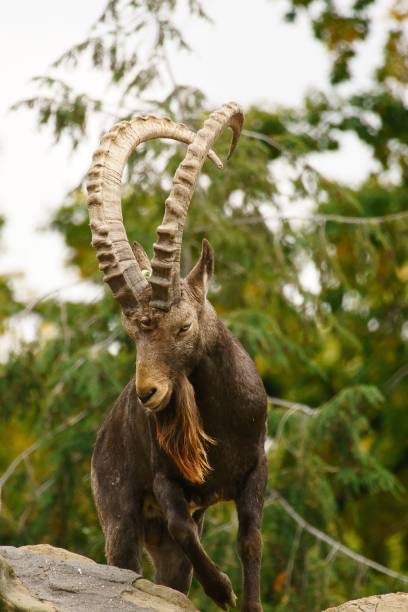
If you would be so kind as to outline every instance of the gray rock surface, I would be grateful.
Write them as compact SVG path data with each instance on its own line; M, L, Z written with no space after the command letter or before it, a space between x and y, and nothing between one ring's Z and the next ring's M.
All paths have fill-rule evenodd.
M117 610L121 612L171 612L196 611L195 607L183 594L168 588L154 584L131 571L96 563L90 559L65 550L46 545L18 547L0 546L0 610L40 612L111 612Z
M408 593L389 593L391 594L378 595L347 602L337 607L333 607L326 610L323 612L408 612Z

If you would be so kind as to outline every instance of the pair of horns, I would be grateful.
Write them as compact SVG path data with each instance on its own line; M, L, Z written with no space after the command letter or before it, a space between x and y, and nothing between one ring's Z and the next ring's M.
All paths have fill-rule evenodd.
M102 138L99 148L95 151L88 177L88 205L92 238L92 244L95 248L100 268L115 297L126 314L135 308L142 292L150 285L152 291L151 306L166 311L180 299L180 261L183 230L188 210L201 169L207 156L221 169L223 164L211 149L216 140L228 126L233 133L228 159L236 146L243 125L243 114L238 104L230 102L211 114L202 127L196 134L188 128L167 118L137 116L131 120L118 123ZM143 274L135 258L124 228L121 205L121 184L123 171L129 156L139 144L155 138L168 138L189 144L184 160L180 164L175 174L170 194L166 201L163 222L157 229L158 240L154 245L154 256L151 262L152 275L148 280Z

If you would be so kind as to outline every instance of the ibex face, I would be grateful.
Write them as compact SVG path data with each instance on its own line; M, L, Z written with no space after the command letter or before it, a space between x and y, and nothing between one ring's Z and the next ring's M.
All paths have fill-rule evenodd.
M128 122L119 123L102 139L100 148L95 152L88 182L88 202L93 242L105 279L122 308L124 328L135 341L137 349L136 382L137 393L145 408L156 412L165 407L171 396L178 377L189 372L199 359L203 349L211 340L211 333L215 318L214 312L206 300L207 285L213 270L213 254L208 242L203 240L201 258L185 280L180 280L180 257L183 230L189 206L200 171L207 156L219 167L223 165L210 147L227 126L233 131L230 155L235 147L242 127L243 117L240 107L232 102L213 112L196 134L181 124L151 116L135 118ZM142 247L136 243L131 249L123 224L121 209L121 176L129 154L140 143L157 137L172 138L189 144L186 155L175 174L171 192L165 204L165 212L162 224L157 229L158 238L154 246L154 258L150 261Z
M188 375L194 366L200 359L203 351L211 341L213 322L215 315L212 308L206 301L207 286L213 271L213 253L209 244L205 239L199 261L187 277L180 284L181 293L180 301L167 312L150 306L151 292L148 287L140 300L137 308L129 315L122 314L123 327L135 342L137 351L136 370L136 392L145 409L152 411L162 410L168 404L174 388L174 384L181 375Z

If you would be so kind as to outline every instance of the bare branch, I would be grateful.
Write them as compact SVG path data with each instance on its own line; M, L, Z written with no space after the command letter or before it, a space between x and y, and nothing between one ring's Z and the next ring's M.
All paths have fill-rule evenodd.
M260 223L264 223L269 220L282 221L295 221L314 222L320 225L330 222L341 224L363 226L375 226L383 224L405 220L408 220L408 211L402 211L397 213L392 213L380 216L366 217L345 216L341 215L331 214L292 215L275 213L271 214L255 215L237 219L228 219L228 224L236 226L255 225ZM195 227L191 230L195 233L200 233L213 228L213 226L207 225Z
M283 431L286 424L290 417L299 412L309 417L315 418L319 413L321 409L314 409L304 404L292 402L278 398L268 396L268 403L288 409L279 420L274 438L271 441L273 447L276 448L280 441L283 434Z
M90 282L86 280L82 279L61 287L56 288L49 291L32 300L24 309L17 313L17 317L23 317L31 314L37 305L46 300L54 295L66 290L88 282Z
M330 221L343 224L358 225L378 225L391 222L403 220L408 218L408 211L400 211L402 212L370 217L361 217L332 214L313 214L309 216L275 215L271 216L270 218L277 219L282 221L301 220L311 220L323 224ZM241 135L265 142L274 148L292 162L300 163L305 170L313 172L315 175L322 176L320 172L303 159L301 159L283 147L273 138L265 134L249 130L242 130ZM262 222L269 218L266 214L258 217L255 216L248 219L248 224ZM236 220L237 222L246 220Z
M21 463L27 460L28 457L50 441L54 436L74 426L81 421L87 416L88 411L84 410L79 413L71 417L51 432L50 432L27 448L12 461L0 478L0 512L1 510L1 496L3 487Z
M298 525L296 531L295 537L292 545L292 549L291 554L288 561L287 568L287 577L285 583L285 593L288 598L291 584L292 576L296 557L300 544L302 532L303 530L301 525Z
M319 413L320 410L316 408L312 408L304 404L293 402L286 400L274 397L268 396L268 402L277 406L289 409L293 413L297 412L301 412L306 415L312 417L316 417Z
M283 509L295 522L300 528L306 531L318 540L326 543L337 553L339 552L353 560L360 565L371 568L378 572L405 583L408 584L408 576L401 574L366 557L356 552L337 541L333 538L315 527L309 523L300 515L296 511L276 490L273 490L265 505L270 505L277 502Z

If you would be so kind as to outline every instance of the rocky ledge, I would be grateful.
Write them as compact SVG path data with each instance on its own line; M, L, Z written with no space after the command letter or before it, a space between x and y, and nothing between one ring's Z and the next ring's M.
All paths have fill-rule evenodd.
M191 602L182 594L172 589L154 584L131 571L97 563L86 557L47 545L21 546L23 547L0 546L0 610L40 612L111 612L115 610L123 612L150 612L154 611L167 612L197 611Z
M391 593L389 594L377 595L355 600L349 601L337 607L333 607L326 610L323 612L408 612L408 593Z

